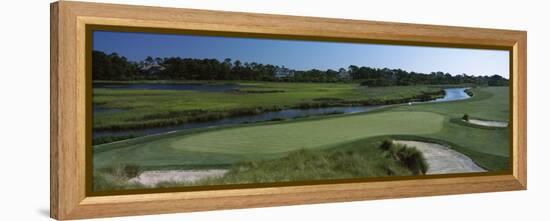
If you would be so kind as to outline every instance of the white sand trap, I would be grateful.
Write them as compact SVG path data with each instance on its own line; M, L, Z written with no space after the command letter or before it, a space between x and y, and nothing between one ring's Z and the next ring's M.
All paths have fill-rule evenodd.
M424 142L396 140L392 142L399 144L406 145L410 147L416 147L416 149L422 152L429 166L426 174L439 174L460 173L481 172L485 172L487 171L477 165L468 157L458 152L440 144Z
M475 119L470 119L466 122L473 124L484 126L493 127L506 127L508 126L508 122L498 121L490 121Z
M137 177L130 179L129 182L134 182L142 184L148 186L154 186L161 182L179 182L190 183L198 181L202 179L209 178L220 177L229 171L228 170L220 169L213 169L209 170L175 170L153 171L147 171L143 172Z

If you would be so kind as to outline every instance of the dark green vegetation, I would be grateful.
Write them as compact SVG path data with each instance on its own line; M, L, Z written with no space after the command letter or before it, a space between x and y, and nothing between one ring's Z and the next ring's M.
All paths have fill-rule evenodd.
M129 139L139 137L136 135L124 135L122 136L107 136L96 138L93 139L92 144L93 145L97 145L101 144L110 143L117 141Z
M333 70L329 69L325 71L316 69L306 70L292 70L272 65L253 62L249 63L237 60L233 62L229 58L222 61L215 59L198 59L174 57L166 58L155 58L149 57L143 61L137 62L128 61L125 57L115 54L106 54L100 51L93 51L93 61L92 68L94 80L234 80L267 81L308 82L337 82L358 81L367 86L400 86L426 84L464 84L469 83L478 85L499 86L508 85L508 80L497 75L489 76L472 76L464 74L453 76L448 73L438 72L433 72L429 74L404 71L400 69L361 67L351 65L345 69Z
M473 96L474 94L471 89L467 88L469 89L465 89L464 92L470 96Z
M273 111L291 108L309 108L343 106L393 104L413 101L427 100L443 96L443 92L440 87L420 86L400 86L379 88L373 87L360 87L354 84L334 83L295 83L273 82L242 82L238 85L249 86L246 90L263 91L285 91L274 93L245 93L223 92L207 92L175 90L149 90L111 89L101 88L93 90L93 105L105 108L113 108L125 111L114 113L94 115L93 130L120 130L146 128L177 125L193 122L208 121L230 117L259 114L268 111Z
M391 140L384 140L380 146L380 148L387 151L386 155L391 156L394 160L398 161L401 165L406 167L410 171L411 171L413 175L419 175L426 174L429 166L424 157L423 154L414 147L409 147L405 145L393 144Z
M212 185L279 182L342 179L377 177L418 175L425 174L428 166L421 152L412 147L394 144L382 137L377 137L345 143L336 148L317 151L306 149L298 149L279 159L248 161L240 162L232 165L228 173L220 178L211 178L192 183L164 182L159 183L156 187L173 187L191 185ZM145 188L138 184L123 185L128 179L137 175L135 167L119 166L114 169L95 172L94 183L94 189L97 191L119 189L128 189Z
M408 175L421 174L427 167L412 148L397 147L379 148L383 139L415 140L444 144L468 156L487 171L500 171L509 169L509 128L490 129L457 123L467 113L470 118L503 121L507 121L509 114L508 87L477 87L470 90L474 95L471 99L449 102L406 105L397 105L372 112L359 114L316 116L308 118L247 124L225 127L187 131L138 138L107 144L94 146L94 167L99 184L105 188L142 188L136 184L125 185L123 176L108 172L120 165L136 165L140 170L230 168L230 172L222 178L202 181L193 185L213 184L288 181L327 176L335 179L346 178ZM172 119L180 114L171 115L170 111L192 111L197 108L210 111L227 110L234 108L269 107L277 105L282 108L305 103L341 103L366 99L385 100L409 98L418 92L439 91L439 87L415 86L391 87L360 87L350 84L332 84L253 82L260 90L283 90L276 93L221 93L178 91L117 90L99 89L94 91L94 103L107 107L125 109L125 113L113 113L99 119L100 125L120 125L130 122L147 122L147 114L152 119ZM165 183L164 186L185 185Z

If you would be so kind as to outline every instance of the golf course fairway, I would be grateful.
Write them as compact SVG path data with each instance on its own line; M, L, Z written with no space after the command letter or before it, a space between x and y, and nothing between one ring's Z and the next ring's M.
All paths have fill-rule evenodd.
M149 166L168 166L176 164L187 165L201 163L227 164L244 159L269 159L291 151L310 148L324 148L358 139L391 134L412 134L417 135L435 133L442 129L444 116L438 114L426 112L380 112L382 113L354 115L324 119L240 127L209 131L193 134L172 137L164 139L155 139L104 152L96 153L95 160L96 165L123 163L130 163ZM422 127L408 127L404 125L416 124L423 121ZM206 161L203 157L210 158Z
M487 87L473 89L475 96L470 99L450 102L392 106L373 112L367 113L327 116L295 120L238 125L183 132L176 132L133 139L102 145L94 146L94 154L93 165L95 169L115 167L119 165L137 165L144 170L183 168L187 169L228 167L235 163L243 161L266 160L283 157L292 152L303 149L317 150L335 148L357 140L366 140L383 136L440 143L444 144L468 156L481 167L490 171L502 170L508 168L508 136L509 128L494 129L478 128L454 122L466 113L482 119L497 120L505 119L508 114L508 105L500 100L507 100L507 87Z
M358 115L317 120L268 125L235 128L193 135L176 139L170 143L170 147L179 150L216 153L241 154L269 154L293 151L298 149L326 147L338 143L348 142L356 139L391 134L426 134L438 132L442 127L444 117L438 114L426 112L390 112L365 115ZM421 127L412 128L403 126L417 122L424 122Z

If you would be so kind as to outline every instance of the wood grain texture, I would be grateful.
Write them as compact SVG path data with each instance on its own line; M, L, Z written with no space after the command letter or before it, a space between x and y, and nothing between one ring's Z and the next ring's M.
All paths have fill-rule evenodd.
M51 4L51 155L51 217L59 219L68 219L208 210L361 200L499 191L524 190L527 184L526 153L526 63L527 37L524 31L455 27L306 17L166 8L71 2L64 1ZM85 55L86 25L103 25L157 28L177 30L283 38L329 40L383 43L505 49L511 50L512 90L512 173L508 175L479 176L357 183L219 190L112 196L87 197L85 192L86 116L86 78Z
M514 104L513 107L518 109L512 113L516 115L512 118L516 121L517 127L515 133L513 134L517 140L514 140L515 144L513 150L514 150L513 159L517 162L513 169L516 177L525 189L527 186L527 33L523 32L517 43L517 50L514 50L515 55L513 57L516 63L514 76L517 76L517 82L513 86L517 92L517 93L513 100Z
M58 214L59 198L59 186L58 178L59 174L58 169L59 169L58 152L59 129L58 124L58 95L59 97L58 88L58 57L59 53L58 50L59 46L58 35L59 28L58 11L58 3L53 3L50 7L50 26L51 30L50 35L50 63L51 61L50 70L50 107L52 107L50 110L50 137L51 135L50 144L50 211L52 215Z

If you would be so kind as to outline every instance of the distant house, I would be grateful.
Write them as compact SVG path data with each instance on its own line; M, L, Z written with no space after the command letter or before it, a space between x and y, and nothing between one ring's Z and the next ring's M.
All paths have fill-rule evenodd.
M154 64L147 64L141 65L140 70L146 72L150 73L151 74L155 74L166 69L166 68L156 63L152 63Z
M342 69L339 70L338 75L340 79L344 79L347 80L351 79L351 75L350 75L349 71L346 70L342 68Z
M294 75L294 71L290 70L291 69L286 68L283 66L282 68L278 67L275 71L275 77L278 78L282 78L293 77Z

